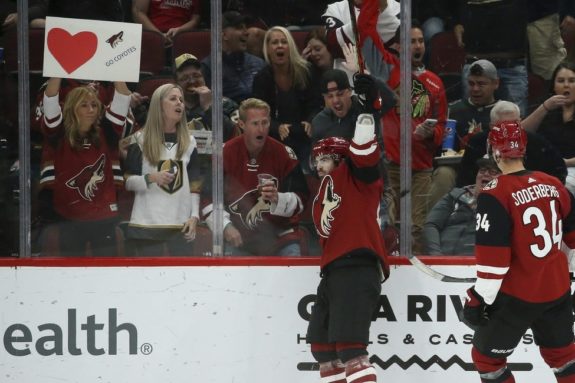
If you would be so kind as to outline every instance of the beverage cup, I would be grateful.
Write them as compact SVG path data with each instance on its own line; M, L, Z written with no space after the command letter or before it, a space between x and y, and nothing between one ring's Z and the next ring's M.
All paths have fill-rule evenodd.
M455 147L456 129L456 125L457 121L452 119L446 120L444 135L442 146L442 151L444 155L451 155L455 153L454 149Z
M273 184L273 177L271 174L265 173L259 173L258 175L257 173L258 183L258 188L260 191L261 192L262 187L266 185Z

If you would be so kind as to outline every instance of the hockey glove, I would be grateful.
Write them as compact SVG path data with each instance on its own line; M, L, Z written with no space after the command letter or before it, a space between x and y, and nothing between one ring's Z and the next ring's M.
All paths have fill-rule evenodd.
M467 294L466 301L460 316L460 320L464 322L468 326L472 329L475 330L478 326L482 326L486 324L489 318L488 316L487 309L488 305L484 301L482 297L475 291L474 287L472 287L467 290Z
M359 98L363 101L366 112L371 113L376 112L380 110L382 106L382 102L378 87L376 81L374 77L368 74L356 73L354 76L354 89Z

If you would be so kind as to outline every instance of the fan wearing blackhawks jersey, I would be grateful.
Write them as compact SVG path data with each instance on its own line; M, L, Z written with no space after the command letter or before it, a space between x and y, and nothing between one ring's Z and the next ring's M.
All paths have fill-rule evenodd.
M519 121L499 121L491 129L488 136L488 149L503 174L486 185L478 197L476 220L476 241L477 283L467 291L467 298L462 314L462 320L475 330L471 355L483 383L507 383L516 382L506 363L507 357L511 355L527 330L531 329L543 359L552 368L558 383L575 383L575 353L572 306L570 296L570 281L567 258L561 249L562 240L571 248L575 247L575 227L574 198L557 178L541 172L526 170L523 164L527 137Z
M242 101L239 110L239 126L243 130L243 134L226 142L223 149L224 175L224 229L225 253L229 255L265 255L298 256L306 253L306 237L299 227L300 217L308 198L309 193L306 181L294 151L280 142L268 136L271 121L269 104L259 99L251 98ZM203 209L206 222L212 231L214 230L212 212L213 206L211 203ZM272 179L262 186L258 186L258 174L266 174Z
M106 109L105 118L102 118L102 105L95 90L88 86L79 86L66 95L63 108L60 107L59 98L61 78L50 78L47 83L43 100L44 116L42 124L42 131L47 139L43 149L40 187L53 189L53 202L55 210L62 219L59 225L60 255L84 255L87 244L91 245L92 255L114 255L116 243L115 228L114 224L118 215L116 188L123 186L118 155L118 141L124 129L130 102L130 92L124 82L114 82L115 92L111 105Z
M322 382L341 383L359 383L376 382L376 370L369 362L367 350L371 320L377 308L381 289L381 283L389 274L386 251L379 223L380 198L383 192L383 183L378 165L380 150L375 137L373 116L369 114L359 114L352 143L337 137L328 137L317 142L313 149L313 156L321 183L313 204L313 220L322 245L321 271L322 279L317 290L317 297L313 307L306 338L311 345L312 356L319 362Z
M423 61L425 46L422 29L414 21L410 30L411 43L409 47L411 55L411 93L409 99L412 106L409 132L403 132L399 113L400 105L390 109L383 117L382 124L385 155L389 162L386 168L389 176L389 184L396 197L390 200L389 214L394 222L399 218L401 135L410 132L412 153L411 160L411 193L412 241L414 253L424 253L423 227L428 213L429 195L434 189L433 184L441 185L440 179L444 173L435 174L432 178L434 156L442 142L448 109L444 86L440 77L425 68ZM398 91L400 87L400 58L385 47L378 25L382 20L384 2L376 0L364 0L361 12L358 19L358 29L360 36L361 50L364 56L365 63L372 76L386 81L391 89ZM448 176L446 182L452 182Z

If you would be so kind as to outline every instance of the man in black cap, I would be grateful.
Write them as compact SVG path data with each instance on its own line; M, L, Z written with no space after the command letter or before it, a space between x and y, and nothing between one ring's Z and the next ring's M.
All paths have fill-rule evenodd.
M315 116L312 122L312 145L319 140L328 137L341 137L350 141L353 136L357 118L362 113L372 113L376 122L376 135L381 138L381 131L378 127L379 117L394 105L394 94L385 83L377 81L369 75L355 75L355 91L363 98L363 103L352 91L346 72L338 69L332 69L324 72L321 78L320 88L324 98L325 108ZM374 107L374 103L381 103Z
M241 14L235 11L228 11L223 14L222 25L222 68L223 76L222 80L223 90L223 95L239 103L243 100L252 96L252 86L254 77L257 72L265 66L265 60L246 52L247 48L248 32L245 19ZM208 84L211 84L211 57L209 56L202 61L202 71Z

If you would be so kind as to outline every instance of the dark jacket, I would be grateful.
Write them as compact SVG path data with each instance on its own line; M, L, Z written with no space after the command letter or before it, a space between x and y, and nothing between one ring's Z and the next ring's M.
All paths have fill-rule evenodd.
M476 200L474 194L475 185L470 185L463 188L454 188L434 205L427 217L423 230L423 234L426 244L426 254L431 255L458 255L473 254L475 242L475 228L476 224L475 213Z
M567 171L565 163L558 150L551 145L545 138L538 134L527 132L527 141L525 159L525 167L530 170L536 170L541 171L556 177L563 183L565 182ZM483 131L478 133L471 137L465 150L458 173L456 185L460 187L474 183L478 168L476 164L477 160L483 157L487 152L487 142L488 132Z

